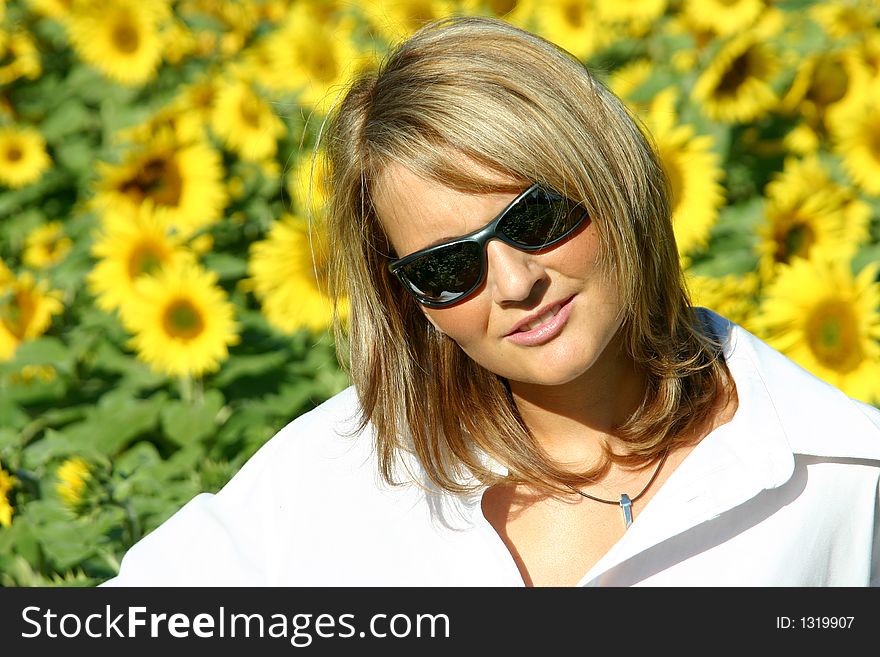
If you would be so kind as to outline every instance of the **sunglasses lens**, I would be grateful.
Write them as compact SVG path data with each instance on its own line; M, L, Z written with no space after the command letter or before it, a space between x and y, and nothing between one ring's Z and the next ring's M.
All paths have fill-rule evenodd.
M572 230L582 220L584 213L583 208L578 208L564 198L557 196L538 188L534 193L524 198L506 214L498 226L498 230L511 241L523 247L537 249L559 239Z
M399 272L408 283L417 296L430 303L449 303L471 290L479 282L481 271L481 246L474 242L459 242L431 252L408 263L400 268Z

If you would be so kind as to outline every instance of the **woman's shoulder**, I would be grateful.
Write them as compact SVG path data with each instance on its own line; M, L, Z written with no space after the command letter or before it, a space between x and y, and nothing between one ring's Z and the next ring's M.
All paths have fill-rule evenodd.
M880 409L850 396L840 389L821 379L743 327L705 308L698 308L698 312L704 322L722 342L725 358L734 376L738 389L747 386L752 394L762 396L784 432L793 452L815 456L865 459L880 461Z

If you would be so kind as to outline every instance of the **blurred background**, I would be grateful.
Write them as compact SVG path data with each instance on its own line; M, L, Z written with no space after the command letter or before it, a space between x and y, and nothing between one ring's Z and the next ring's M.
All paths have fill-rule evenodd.
M388 47L430 19L456 13L494 15L541 34L575 54L628 103L652 133L672 183L675 231L695 303L712 308L758 335L824 380L867 404L880 404L880 3L875 0L484 0L311 1L307 0L0 0L0 584L6 586L93 585L113 575L125 550L200 491L216 491L283 425L349 385L332 338L324 268L327 255L320 231L308 235L307 216L320 220L327 191L321 170L310 170L318 132L333 97L353 73L378 63Z

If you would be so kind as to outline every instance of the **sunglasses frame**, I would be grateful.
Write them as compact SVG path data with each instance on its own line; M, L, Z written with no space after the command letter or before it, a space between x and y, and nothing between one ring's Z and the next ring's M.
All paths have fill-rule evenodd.
M528 246L514 241L498 230L499 223L525 199L537 192L542 192L554 202L565 201L575 208L577 204L538 183L534 183L515 198L493 219L483 227L463 236L422 249L390 262L387 268L399 279L405 290L421 304L430 308L443 308L459 303L467 298L483 284L488 270L487 245L490 240L498 239L512 247L525 252L534 252L549 248L565 239L581 226L589 213L585 209L571 227L555 239L533 246ZM461 243L476 243L480 250L480 272L475 284L466 291L451 299L443 301L434 301L424 298L413 289L405 274L401 270L406 264L431 253Z

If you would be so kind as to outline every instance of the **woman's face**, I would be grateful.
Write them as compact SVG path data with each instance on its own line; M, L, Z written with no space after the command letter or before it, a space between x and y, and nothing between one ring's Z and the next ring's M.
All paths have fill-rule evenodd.
M600 271L598 234L595 225L588 219L569 239L542 253L526 253L495 239L487 244L488 271L483 285L469 299L445 309L421 308L429 320L483 367L515 383L554 385L565 384L589 372L604 353L621 325L621 306L616 288ZM376 211L397 254L402 256L441 241L467 234L489 223L516 197L516 193L471 194L459 192L419 177L401 166L391 165L384 173L373 199Z

